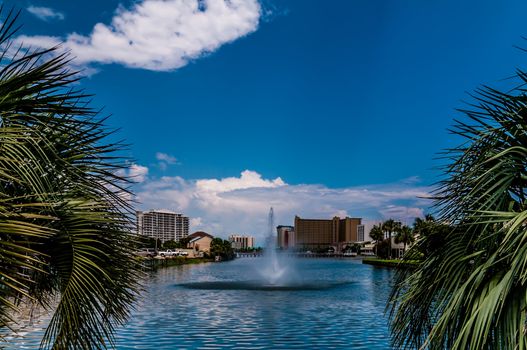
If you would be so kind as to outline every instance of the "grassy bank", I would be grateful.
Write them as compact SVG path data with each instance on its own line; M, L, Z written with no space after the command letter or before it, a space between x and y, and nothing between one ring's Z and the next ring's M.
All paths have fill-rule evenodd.
M420 263L421 262L417 260L407 261L402 262L401 260L391 259L368 258L362 260L362 263L371 265L384 267L403 268L416 268Z

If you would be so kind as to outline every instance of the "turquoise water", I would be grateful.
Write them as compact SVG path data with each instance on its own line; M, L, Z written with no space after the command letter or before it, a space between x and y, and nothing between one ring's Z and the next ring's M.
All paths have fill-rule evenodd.
M160 270L148 276L144 297L139 304L128 324L117 332L117 349L339 349L389 349L389 334L384 309L394 271L361 264L360 260L300 259L297 263L298 274L295 285L286 287L267 285L255 282L258 278L258 267L261 263L260 258L240 259L230 262L173 267ZM36 348L39 332L30 332L17 347Z

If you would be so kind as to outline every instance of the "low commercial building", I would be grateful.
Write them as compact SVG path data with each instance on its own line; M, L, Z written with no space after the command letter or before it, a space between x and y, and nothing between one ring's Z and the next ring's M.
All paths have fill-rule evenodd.
M361 222L362 218L352 218L348 217L341 219L336 216L332 219L302 219L296 215L294 228L295 236L295 245L298 250L304 251L313 250L317 251L331 248L336 252L341 252L345 246L361 241L364 236L364 227ZM359 235L361 232L361 238Z
M241 250L250 248L254 248L254 237L246 235L238 235L232 234L234 235L230 235L228 239L231 243L232 248L235 250Z
M371 256L375 255L375 244L371 243L366 243L360 247L360 254L363 255L367 256Z
M210 253L210 247L213 237L213 236L207 233L202 231L198 231L188 236L190 242L187 244L187 248L192 249L197 252Z
M277 226L277 247L284 250L289 249L294 249L295 247L296 242L295 237L295 231L293 226L289 226L279 225L281 226Z

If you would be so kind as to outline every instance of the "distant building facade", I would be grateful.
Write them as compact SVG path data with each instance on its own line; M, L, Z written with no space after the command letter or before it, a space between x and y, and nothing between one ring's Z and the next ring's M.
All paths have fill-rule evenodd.
M404 243L396 243L395 240L395 235L392 235L391 240L391 244L392 256L397 258L401 258L404 254L405 253L404 249L405 247Z
M365 230L365 226L363 225L358 225L357 228L357 238L359 242L365 242L366 240Z
M360 238L364 239L364 227L361 222L362 218L351 218L347 217L342 219L336 216L332 219L327 220L323 219L302 219L296 215L294 228L295 236L295 245L298 250L315 250L326 249L332 247L337 252L341 252L345 246L360 241ZM362 237L358 235L362 231Z
M189 218L181 214L166 210L151 210L149 211L137 211L136 213L138 234L156 239L160 239L163 242L172 240L179 241L180 239L188 236L189 228Z
M188 236L189 240L189 243L187 244L187 248L202 252L209 253L210 253L210 247L213 237L213 236L207 233L202 231L198 231Z
M289 226L279 225L281 226L277 226L277 247L281 249L294 249L295 247L296 242L295 237L295 229L293 226Z
M254 237L246 235L230 235L228 238L231 243L232 248L236 250L238 250L250 248L254 248Z

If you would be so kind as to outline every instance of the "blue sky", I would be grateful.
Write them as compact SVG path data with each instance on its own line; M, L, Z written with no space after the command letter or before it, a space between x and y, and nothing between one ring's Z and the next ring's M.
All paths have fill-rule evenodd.
M221 235L242 231L259 235L265 224L267 207L274 205L279 223L291 224L295 215L328 217L334 214L360 216L371 222L393 216L407 221L427 211L428 202L416 197L427 193L439 175L436 153L458 141L446 132L468 92L483 83L497 86L518 67L523 67L527 56L513 45L526 46L525 1L366 0L314 1L304 0L232 0L228 6L221 0L171 0L164 2L154 0L74 2L70 1L16 1L23 10L20 41L35 46L61 42L77 56L76 67L84 69L88 76L81 85L96 96L93 103L111 113L110 126L122 129L118 134L132 144L129 155L136 160L130 171L142 181L136 188L142 209L164 207L192 215L194 229L205 229Z

